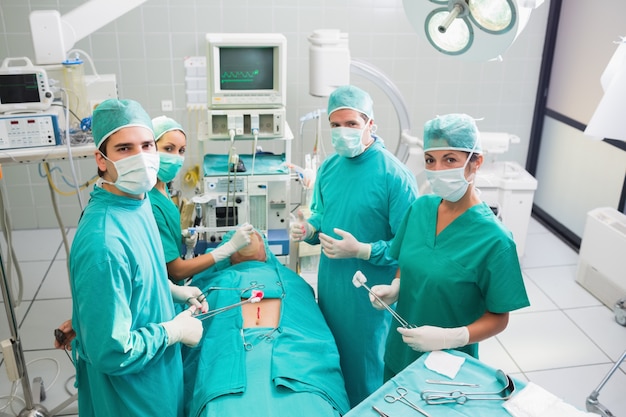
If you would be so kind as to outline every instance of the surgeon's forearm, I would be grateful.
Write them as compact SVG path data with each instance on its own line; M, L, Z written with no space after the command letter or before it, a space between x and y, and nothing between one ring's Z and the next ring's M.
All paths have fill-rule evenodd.
M209 253L207 253L188 259L184 260L180 257L168 263L167 264L168 275L174 280L177 281L190 277L209 268L215 264L214 256Z
M469 331L469 343L476 343L482 341L498 334L504 330L507 327L509 318L509 313L495 313L487 312L474 322L467 326Z

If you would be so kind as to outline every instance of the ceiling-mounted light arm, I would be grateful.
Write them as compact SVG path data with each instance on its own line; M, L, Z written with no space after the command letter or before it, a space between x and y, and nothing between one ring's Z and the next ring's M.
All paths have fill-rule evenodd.
M429 43L437 50L445 55L460 57L468 60L483 61L501 59L500 55L511 45L524 28L529 18L531 11L542 4L544 0L403 0L403 5L407 18L418 34L424 34Z
M91 0L79 6L62 16L57 10L36 10L31 13L29 18L35 55L35 62L40 65L47 64L59 64L65 60L67 52L71 50L77 42L131 10L146 2L148 0Z
M445 33L456 18L467 16L468 12L467 4L462 0L452 0L449 4L449 13L445 20L439 24L437 29L441 34Z

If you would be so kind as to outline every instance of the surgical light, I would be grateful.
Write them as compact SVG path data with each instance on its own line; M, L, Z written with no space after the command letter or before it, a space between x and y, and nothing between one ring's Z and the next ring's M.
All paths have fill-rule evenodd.
M420 33L424 32L430 44L441 53L453 56L461 56L466 59L479 61L497 59L513 42L525 26L530 15L530 10L540 5L544 1L522 0L403 0L403 4L406 15L416 31Z

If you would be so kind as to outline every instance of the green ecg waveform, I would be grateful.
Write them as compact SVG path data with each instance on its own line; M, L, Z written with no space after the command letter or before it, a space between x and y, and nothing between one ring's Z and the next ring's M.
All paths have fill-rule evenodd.
M221 82L235 83L246 83L253 82L255 77L259 75L260 70L256 70L251 72L249 71L225 71L221 76Z

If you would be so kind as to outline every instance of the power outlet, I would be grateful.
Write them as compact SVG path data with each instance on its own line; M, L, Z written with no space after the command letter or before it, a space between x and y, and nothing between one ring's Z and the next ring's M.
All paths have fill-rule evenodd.
M4 363L9 380L15 382L20 378L19 373L17 368L17 364L14 347L15 345L12 339L6 339L0 342L4 359Z
M161 110L164 112L169 112L173 111L173 102L170 100L162 100L161 103Z

